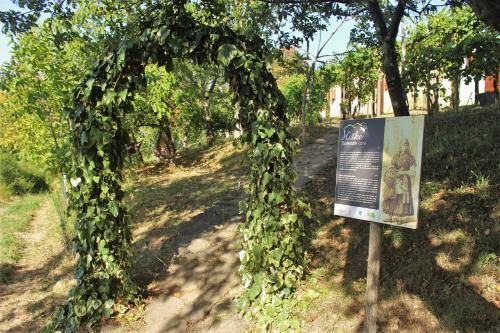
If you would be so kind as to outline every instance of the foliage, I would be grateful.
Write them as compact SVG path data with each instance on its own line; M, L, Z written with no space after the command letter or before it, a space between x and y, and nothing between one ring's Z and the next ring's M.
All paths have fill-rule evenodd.
M46 21L40 28L35 28L29 33L19 35L12 48L12 60L2 68L0 76L0 111L0 147L16 155L21 159L35 162L40 165L47 165L48 170L57 170L66 150L67 142L66 138L70 130L64 115L63 106L69 101L72 87L77 81L77 77L83 73L83 69L88 63L88 59L92 56L92 52L84 47L88 45L77 38L58 47L51 30L61 28L62 22L52 21L50 26Z
M93 61L103 52L104 46L117 46L121 39L114 36L132 36L139 33L133 22L143 15L139 4L133 3L123 3L112 1L91 1L85 0L71 1L64 8L72 15L58 15L56 6L61 1L53 2L33 0L17 4L22 7L26 6L36 14L45 13L54 13L49 18L25 32L17 31L13 44L11 59L0 71L0 147L24 160L33 161L51 171L59 170L69 148L68 136L71 131L63 108L71 99L71 91ZM75 4L79 7L70 7L70 3Z
M314 68L311 72L311 68L303 58L294 48L290 49L283 49L279 57L272 63L271 67L273 74L276 78L278 85L286 100L288 118L292 121L299 121L302 110L304 106L304 95L306 83L306 78L308 71L311 76L311 80L308 87L309 101L309 111L306 115L306 122L310 124L317 123L320 119L320 112L324 109L326 101L326 94L334 81L334 74L329 66L323 66L319 68Z
M199 64L212 63L222 66L240 111L239 120L246 133L243 137L249 146L248 157L252 165L252 182L249 187L248 198L242 206L247 221L240 227L243 238L242 263L240 269L245 289L240 301L241 310L249 314L265 314L278 303L291 297L296 286L303 273L304 253L302 246L304 222L298 215L306 208L293 189L294 175L292 163L292 152L295 142L286 129L285 104L274 79L263 62L265 52L263 41L258 38L250 39L236 33L224 25L208 26L195 21L190 13L181 5L164 8L153 22L143 22L141 38L124 40L118 49L96 64L74 91L72 108L68 110L72 124L74 153L72 157L72 205L76 212L74 248L78 255L75 288L70 292L69 301L57 312L52 328L75 331L83 320L90 326L103 317L108 317L127 308L127 304L138 302L138 292L128 273L131 237L125 208L123 204L122 176L123 162L129 138L123 120L126 114L131 111L133 94L146 83L144 63L156 63L170 71L173 67L173 58L190 59ZM266 317L265 322L271 324L272 318Z
M330 65L330 69L333 73L334 82L342 87L344 100L348 102L343 107L344 116L350 116L352 102L357 98L359 104L367 103L373 96L378 80L380 64L381 60L378 48L372 47L366 47L359 45L353 45L339 61Z
M409 87L415 91L423 86L429 95L429 90L438 91L442 86L439 79L442 77L455 81L463 77L468 81L481 79L485 74L495 73L498 69L500 57L497 34L479 22L468 6L463 8L445 9L422 20L409 32L408 45L407 64L405 68L404 77ZM464 59L468 59L465 67Z
M52 17L66 18L71 16L71 8L72 0L58 0L54 1L46 0L32 0L14 1L11 1L26 9L27 10L23 12L15 10L0 11L0 21L3 25L2 32L5 33L9 32L13 34L16 34L29 31L32 27L36 26L37 21L42 14L51 14Z
M305 79L304 75L297 75L297 74L288 77L284 83L280 86L280 90L281 90L287 102L287 111L291 120L293 118L298 119L302 108L304 91Z
M48 185L46 181L44 173L37 166L27 162L18 162L12 155L6 154L0 154L0 182L11 195L19 195L31 193L39 193L48 190Z
M174 61L174 66L170 72L166 72L165 68L152 65L146 67L147 88L145 92L137 95L134 101L134 113L126 116L130 124L129 130L137 130L142 126L155 127L162 127L166 118L171 127L175 141L185 143L198 141L203 131L210 132L209 135L220 136L234 129L235 124L235 110L232 106L228 87L223 84L222 74L218 68L203 68L190 64Z

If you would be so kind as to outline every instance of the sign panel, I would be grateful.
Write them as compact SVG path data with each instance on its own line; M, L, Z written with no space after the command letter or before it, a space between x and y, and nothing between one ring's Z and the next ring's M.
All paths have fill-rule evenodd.
M424 116L411 116L407 117L384 118L341 121L339 135L337 162L336 187L334 214L364 220L394 225L416 229L418 217L419 194Z

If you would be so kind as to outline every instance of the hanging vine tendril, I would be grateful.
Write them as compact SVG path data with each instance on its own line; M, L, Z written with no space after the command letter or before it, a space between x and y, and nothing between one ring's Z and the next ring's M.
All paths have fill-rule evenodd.
M303 273L304 253L302 245L304 225L299 213L307 209L292 187L295 178L292 163L292 153L296 141L287 131L284 99L264 61L265 50L262 39L241 36L225 26L208 26L197 22L180 4L165 10L153 23L144 23L143 34L137 39L123 41L118 49L96 65L75 89L73 95L73 106L67 110L72 123L74 152L72 162L72 205L77 215L75 226L74 249L78 256L76 271L76 285L70 292L68 300L56 313L51 329L63 331L77 331L83 322L90 327L103 318L107 318L140 300L140 295L128 272L130 265L131 234L126 210L123 204L122 176L123 162L129 138L123 124L124 114L133 112L131 103L135 92L145 86L144 68L149 63L155 63L170 70L173 58L192 61L198 64L214 63L223 67L239 110L239 119L244 129L243 140L249 145L248 156L252 166L247 199L240 205L246 221L239 227L244 242L240 254L240 269L244 290L239 300L239 307L243 313L263 313L269 306L278 306L281 301L290 297Z

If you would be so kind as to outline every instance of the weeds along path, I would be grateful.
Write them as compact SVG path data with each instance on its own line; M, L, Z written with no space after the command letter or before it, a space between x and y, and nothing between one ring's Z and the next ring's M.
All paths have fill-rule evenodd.
M179 166L173 170L141 173L135 185L130 198L137 252L136 275L148 289L149 299L142 313L129 314L130 320L109 322L101 328L101 332L239 332L251 328L247 322L239 317L234 308L234 300L240 291L240 280L237 274L239 263L238 253L239 245L238 224L242 221L239 212L239 201L244 198L244 189L240 185L245 183L247 171L239 165L243 152L235 152L228 144L212 148L196 161L196 166ZM299 174L297 186L302 188L310 177L330 160L335 158L338 129L334 127L311 133L310 143L301 149L297 158L296 168ZM143 317L142 323L134 320L138 317Z
M40 331L45 324L47 318L51 313L55 305L61 303L65 298L71 279L71 265L69 256L65 255L64 247L57 235L57 226L55 222L50 199L46 199L42 205L35 213L28 229L19 235L25 246L21 258L16 265L6 284L0 284L0 332L29 332Z

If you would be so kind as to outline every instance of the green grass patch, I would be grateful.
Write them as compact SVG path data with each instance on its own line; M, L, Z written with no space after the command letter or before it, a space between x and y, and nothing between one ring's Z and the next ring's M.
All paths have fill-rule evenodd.
M21 238L20 233L26 230L35 213L45 198L43 195L27 195L13 201L0 211L0 281L5 282L13 267L20 258L22 254L23 243Z

